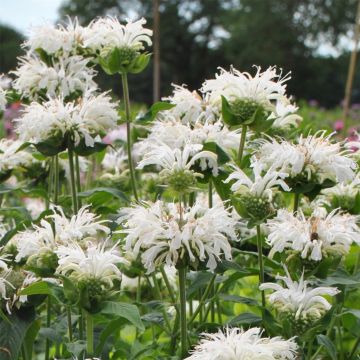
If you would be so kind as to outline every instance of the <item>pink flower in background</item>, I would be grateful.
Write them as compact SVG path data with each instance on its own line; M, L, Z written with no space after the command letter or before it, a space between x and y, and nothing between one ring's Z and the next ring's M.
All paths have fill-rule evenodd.
M117 128L108 133L103 139L103 142L106 144L111 144L115 141L118 140L125 141L126 143L127 135L126 124L122 124Z
M342 120L338 120L334 123L333 127L336 132L339 132L343 130L344 126L344 121Z
M14 138L16 137L14 131L13 120L19 117L20 115L21 110L23 106L21 102L15 102L11 104L10 104L4 113L4 127L6 131L6 137L9 138Z

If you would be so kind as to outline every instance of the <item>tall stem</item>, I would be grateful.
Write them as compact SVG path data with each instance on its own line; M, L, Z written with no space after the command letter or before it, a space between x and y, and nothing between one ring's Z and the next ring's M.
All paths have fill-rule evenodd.
M84 331L83 316L83 312L81 307L80 305L78 309L79 313L78 325L79 331L79 340L83 340Z
M67 308L67 319L68 325L69 339L71 343L73 340L73 336L72 323L71 308L69 305Z
M55 155L54 166L54 203L57 204L58 204L59 190L59 160L58 155Z
M213 192L212 179L211 176L209 180L208 197L208 204L209 208L212 208L213 206ZM215 304L214 300L211 300L210 307L210 314L211 322L214 323L215 321ZM211 298L213 298L215 294L215 284L213 283L211 290Z
M258 252L259 272L259 281L260 285L265 282L264 281L264 270L263 259L262 242L260 225L256 225L257 235L257 244ZM266 301L265 298L265 292L261 290L262 306L262 313L264 319Z
M46 306L47 308L47 313L46 324L47 328L50 328L51 324L51 298L48 294ZM46 339L45 350L45 360L49 360L50 352L50 343L49 339Z
M178 269L179 283L180 305L180 329L181 351L181 358L185 358L188 352L187 341L187 329L186 306L186 266L182 266Z
M298 193L294 193L294 198L293 211L294 213L297 212L299 206L300 200L300 194Z
M70 170L70 178L71 186L72 198L73 208L74 214L77 214L78 210L77 192L76 188L75 175L74 161L73 144L69 140L68 149L69 166Z
M86 327L87 345L86 347L88 356L92 356L94 352L94 336L93 338L94 332L94 327L92 315L90 313L86 313Z
M242 125L242 128L240 142L239 148L238 157L239 166L241 167L241 163L243 155L246 138L247 129L247 125Z
M135 173L133 165L132 157L132 153L131 128L130 105L129 93L127 75L128 74L124 73L123 72L122 77L123 95L125 107L126 122L127 128L127 150L129 167L131 179L131 183L134 196L135 200L138 201L138 196L136 186Z
M81 186L80 171L79 158L77 154L75 154L75 159L76 177L76 181L77 193L78 195L81 191ZM77 196L78 207L80 208L82 206L81 203L81 199Z

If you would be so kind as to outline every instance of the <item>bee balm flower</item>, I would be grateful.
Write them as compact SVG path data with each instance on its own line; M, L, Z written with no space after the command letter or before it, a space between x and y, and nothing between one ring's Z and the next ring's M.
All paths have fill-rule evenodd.
M251 328L245 331L240 328L226 328L225 331L221 331L211 334L204 334L202 339L192 352L190 356L185 359L190 360L249 360L295 360L297 357L297 345L294 339L285 340L280 337L266 338L261 338L262 330L259 328Z

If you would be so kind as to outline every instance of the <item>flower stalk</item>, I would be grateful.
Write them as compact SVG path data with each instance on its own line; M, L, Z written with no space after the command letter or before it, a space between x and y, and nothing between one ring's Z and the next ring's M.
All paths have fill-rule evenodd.
M86 313L86 338L87 336L86 343L87 355L90 356L92 356L94 352L94 329L93 318L91 314L90 313Z
M134 197L137 203L139 201L136 186L135 170L134 169L132 157L132 148L131 129L131 125L130 104L128 84L127 74L122 72L122 78L123 96L125 107L126 122L127 130L127 149L129 169L130 171L131 183Z
M186 305L186 266L182 266L178 268L179 285L180 307L180 331L181 353L182 358L186 357L188 351L187 332L187 328Z
M238 159L239 165L241 168L241 163L242 161L245 144L246 138L247 129L247 125L242 125L242 129L241 134L239 148L238 155Z
M258 253L259 273L259 283L260 285L264 283L265 282L264 273L263 257L262 242L261 232L260 225L256 225L257 237L257 243ZM261 291L262 307L262 314L264 320L266 302L264 289Z

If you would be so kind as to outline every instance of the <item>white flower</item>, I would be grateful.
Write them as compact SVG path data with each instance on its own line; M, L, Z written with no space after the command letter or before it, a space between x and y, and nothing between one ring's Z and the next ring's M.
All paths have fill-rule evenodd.
M324 130L311 136L306 137L300 136L296 143L291 143L284 140L271 139L258 141L262 144L258 154L258 161L266 168L273 168L289 174L289 177L295 177L299 175L303 175L309 180L315 178L319 183L323 183L327 179L340 182L353 179L355 175L356 164L349 156L349 152L342 149L340 143L332 143L330 139L332 135L326 136Z
M234 229L236 222L227 211L222 204L217 205L210 209L197 203L192 207L180 209L178 204L168 204L160 201L143 205L138 205L132 208L125 208L120 211L120 217L118 221L123 224L125 229L120 232L127 233L125 249L135 259L140 253L142 262L148 273L153 272L157 266L164 264L175 266L181 258L188 257L192 263L197 259L201 261L207 260L207 266L210 270L214 270L223 253L226 259L231 259L231 247L227 238L235 240L236 236Z
M21 141L8 139L0 139L0 172L4 172L15 169L21 167L27 167L31 165L35 160L32 155L28 152L23 150L19 151L18 150L23 143Z
M96 74L95 70L89 66L89 60L79 56L61 56L50 67L38 58L33 56L20 58L20 66L13 73L18 77L14 82L14 88L20 92L24 96L32 99L36 99L42 90L47 97L52 97L61 96L66 97L77 92L85 93L87 89L95 89L97 86L93 79Z
M105 220L99 220L100 217L89 211L89 205L81 207L77 214L68 219L65 215L61 207L54 207L54 213L48 217L53 219L56 236L59 240L60 243L68 243L72 241L77 241L89 236L94 238L99 233L109 234L110 230L107 226L103 225L109 221Z
M269 297L269 301L279 312L291 314L296 320L317 320L323 316L331 307L330 303L323 297L325 295L334 296L340 292L337 288L327 287L318 287L314 288L308 287L309 283L308 281L304 280L304 273L298 281L293 281L286 267L285 266L286 276L276 276L276 279L284 281L285 287L275 283L264 283L260 285L260 290L265 290L269 289L274 291Z
M322 190L322 194L332 198L334 197L343 198L355 199L356 195L359 193L360 189L360 174L358 173L355 178L351 181L336 184L334 187L328 188Z
M157 147L155 147L144 156L144 159L139 162L137 168L141 169L149 165L157 165L162 169L170 173L174 173L186 170L190 170L196 161L200 161L201 170L205 170L208 168L212 169L213 175L216 176L218 172L217 163L217 156L215 153L208 151L201 151L203 145L194 146L186 144L183 150L177 148L173 149L164 144Z
M341 255L348 253L350 247L353 242L360 244L360 229L357 224L359 217L340 212L336 209L325 215L322 211L315 211L310 218L306 218L300 209L296 215L286 209L280 209L275 218L268 220L268 227L269 233L267 241L272 248L270 255L287 250L293 250L299 252L302 258L307 258L314 261L318 261L330 254Z
M116 109L116 105L110 101L110 97L105 93L97 96L86 94L85 98L79 103L65 103L59 98L50 100L42 104L34 102L24 108L23 116L17 120L17 131L22 141L28 141L38 143L47 140L53 136L63 135L67 132L72 132L77 145L81 139L85 139L85 145L93 147L96 141L101 141L98 136L116 127L118 116Z
M73 52L80 43L81 41L82 33L84 30L78 23L77 18L74 22L70 21L66 27L60 26L55 26L50 24L46 24L30 28L29 39L24 43L24 47L28 48L31 52L35 52L36 50L41 49L50 55L67 54Z
M98 279L105 283L109 288L113 287L113 281L117 279L121 281L121 273L117 266L122 263L129 263L122 257L121 257L116 249L117 243L111 249L106 249L105 243L99 244L90 244L85 250L77 243L74 242L65 246L61 246L55 251L59 258L57 272L62 275L74 277L79 281L83 279Z
M117 18L108 16L108 17L97 19L90 23L83 35L83 46L94 51L106 50L101 53L105 56L107 52L114 48L129 48L138 51L144 49L144 44L151 45L152 30L144 28L143 26L147 21L143 18L136 21L135 22L129 21L125 25L121 24Z
M41 253L43 251L49 250L52 251L56 247L55 237L50 223L43 219L42 218L40 226L35 225L31 228L25 230L16 234L9 242L17 247L17 254L15 258L15 262L19 262L33 255Z
M4 90L11 88L12 84L12 79L8 76L4 74L3 74L1 75L0 76L0 88Z
M297 352L298 347L294 339L285 340L280 337L268 338L261 338L263 330L259 328L251 328L245 331L240 328L226 328L224 332L220 330L216 333L211 334L203 333L203 338L195 348L190 356L185 359L190 360L277 360L295 360L297 357Z
M102 166L105 171L113 173L116 175L119 175L125 170L128 158L127 159L127 155L125 152L122 148L115 150L110 148L106 153L101 163Z
M0 85L0 112L5 110L6 108L7 101L6 96L6 92Z
M14 290L14 286L7 280L8 275L10 274L12 270L6 270L2 272L0 278L0 300L8 300L7 293L6 294L7 287L13 288Z
M269 119L275 119L273 123L273 127L277 128L281 128L285 129L291 126L297 126L302 121L302 117L296 113L299 108L295 105L291 104L290 101L286 101L277 101L276 104L275 110L269 117Z
M272 192L273 188L277 186L281 187L285 191L290 191L290 189L283 179L288 175L284 173L270 169L263 175L261 174L263 173L261 165L257 162L253 162L252 166L253 170L254 180L250 179L241 169L233 165L231 166L234 170L224 182L227 183L231 182L232 180L236 180L231 187L232 192L240 192L245 191L256 197L264 197L271 202L272 196Z
M173 95L168 97L163 97L162 100L167 101L174 105L174 107L166 111L160 113L166 116L169 114L175 118L180 119L181 123L186 124L194 124L200 122L209 122L211 123L215 121L217 116L217 109L210 106L204 98L195 91L191 92L185 86L181 86L173 84L174 89L173 91Z
M230 103L236 100L249 100L257 104L267 111L274 111L273 101L285 98L286 85L284 83L291 78L288 74L283 78L281 72L277 73L276 67L270 67L262 73L260 67L258 67L255 76L251 76L247 71L243 73L233 68L228 72L220 67L220 73L215 75L215 79L205 81L202 88L203 93L208 94L210 103L219 107L221 106L221 96L224 96Z

